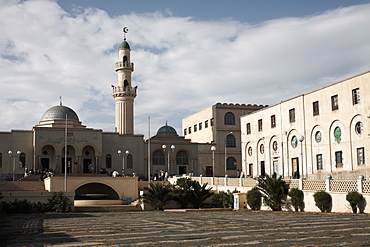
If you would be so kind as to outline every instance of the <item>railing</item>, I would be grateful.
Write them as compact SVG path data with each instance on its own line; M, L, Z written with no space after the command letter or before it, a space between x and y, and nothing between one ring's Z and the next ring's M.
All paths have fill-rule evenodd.
M365 180L361 178L354 180L336 180L327 178L329 179L323 180L314 180L292 179L285 179L286 183L289 184L290 188L298 188L305 191L312 191L341 192L346 193L352 191L357 191L361 193L370 193L370 181ZM211 186L241 187L247 187L252 188L256 186L256 180L252 178L238 178L216 177L190 177L202 184L206 183Z
M136 92L137 88L135 87L125 86L127 87L112 87L113 93L113 94L126 93L132 94L136 94Z
M125 68L134 70L134 64L132 63L130 63L126 61L127 62L116 62L115 66L117 70L118 69L121 68Z

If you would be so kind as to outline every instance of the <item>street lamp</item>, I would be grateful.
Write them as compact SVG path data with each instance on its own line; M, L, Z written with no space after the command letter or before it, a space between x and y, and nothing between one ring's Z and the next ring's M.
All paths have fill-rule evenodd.
M215 165L215 153L216 147L214 146L211 147L212 155L212 175L214 179L215 167L214 167Z
M167 171L169 175L170 173L170 153L168 149L167 154ZM164 143L162 146L163 151L166 152L166 149L167 147ZM173 152L175 149L175 145L171 145L171 147L170 147Z
M20 156L21 152L22 151L18 151L16 152L17 156L12 156L13 153L10 149L8 152L10 158L13 158L13 181L15 181L15 162L16 164L15 160L16 162L15 158Z
M226 134L225 138L224 142L225 140L225 178L227 174L227 136L233 133L234 132L228 132L230 133Z
M126 156L122 155L122 176L124 176L125 162L125 157ZM130 152L129 151L129 150L126 150L125 153L127 157ZM123 153L121 152L123 151L119 150L117 152L119 156Z
M298 139L301 143L301 157L302 169L301 173L303 178L303 146L304 136L302 135L301 134L298 138Z

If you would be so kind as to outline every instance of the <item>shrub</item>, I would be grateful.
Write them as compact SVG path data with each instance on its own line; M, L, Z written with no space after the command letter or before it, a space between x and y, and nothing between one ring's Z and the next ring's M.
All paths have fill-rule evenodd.
M233 192L230 192L230 190L227 190L227 192L221 191L219 193L215 193L212 198L212 202L215 207L224 208L233 208L234 206L234 197L233 193L238 193L239 191L235 189Z
M255 187L248 191L246 195L247 199L247 203L252 210L260 210L262 204L261 197L262 199L262 195L260 191Z
M286 200L289 188L289 186L279 175L279 177L275 174L273 174L270 178L267 174L265 177L261 177L257 178L258 184L256 187L261 192L265 202L267 206L268 206L274 211L281 211L282 207Z
M353 192L348 192L347 196L346 194L346 199L350 204L353 213L357 213L357 208L362 201L364 200L363 195L356 191L351 191Z
M291 203L297 213L300 209L301 213L304 209L304 195L303 191L297 188L291 188L288 194L291 199Z
M167 202L171 200L172 186L168 184L166 185L162 183L156 183L158 184L150 183L150 187L145 190L148 190L144 194L140 199L145 203L146 203L150 204L153 208L155 210L163 211L165 206Z
M322 211L320 212L331 212L332 204L332 199L331 195L324 191L317 191L313 196L315 201L315 205Z
M65 195L64 197L64 193L60 191L61 192L54 192L53 197L49 199L48 199L50 207L49 206L50 211L59 213L63 213L70 212L72 203Z

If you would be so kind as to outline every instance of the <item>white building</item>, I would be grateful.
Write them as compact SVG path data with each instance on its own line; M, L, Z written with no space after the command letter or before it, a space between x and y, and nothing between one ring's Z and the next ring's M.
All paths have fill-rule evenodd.
M369 155L365 155L370 149L369 129L370 113L370 99L366 97L370 94L370 71L339 82L306 94L301 95L241 117L242 165L242 169L247 175L254 176L276 173L285 177L293 177L295 171L305 178L323 178L330 175L336 178L356 178L360 175L370 175L369 168Z

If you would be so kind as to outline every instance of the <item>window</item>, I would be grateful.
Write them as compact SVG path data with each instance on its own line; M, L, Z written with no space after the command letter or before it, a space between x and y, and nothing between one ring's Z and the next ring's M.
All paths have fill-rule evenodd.
M362 146L361 148L357 148L357 161L358 165L365 165L365 154L364 149Z
M291 109L289 111L289 121L290 123L295 122L295 108Z
M362 122L357 122L355 126L355 130L356 134L361 135L363 129L363 125Z
M247 135L251 134L251 124L249 123L247 123L246 127Z
M189 134L191 134L192 133L191 128L190 126L188 129L189 130Z
M316 157L317 170L322 170L323 168L322 154L317 154Z
M106 157L106 168L111 168L112 166L112 158L111 154L107 154Z
M273 115L271 117L271 128L275 128L276 126L276 117L277 116Z
M179 165L187 165L189 164L189 160L188 155L185 151L181 151L177 153L176 158L176 164Z
M214 118L210 119L210 125L213 126L214 126L214 119L212 119Z
M313 101L313 116L315 116L319 115L319 101L315 101L314 103Z
M236 142L235 137L231 134L230 134L226 136L226 147L236 147Z
M133 158L132 154L128 154L127 157L127 169L132 169L133 167Z
M184 131L184 135L187 135L187 129L185 127Z
M334 130L334 134L335 140L338 144L339 143L341 142L341 136L342 132L341 134L341 129L340 127L336 127Z
M0 153L0 168L2 168L2 153Z
M26 155L25 153L21 153L19 156L19 167L22 168L26 167Z
M338 99L338 95L333 95L335 96L331 96L332 111L340 109L339 108Z
M352 92L352 97L353 105L358 104L360 100L359 89L360 88L355 88L357 89L353 89Z
M335 152L335 157L336 167L343 167L343 162L342 164L343 160L342 155L342 151L339 151Z
M228 159L227 157L226 165L226 169L229 170L236 170L236 166L235 165L236 159L233 157L229 157Z
M199 123L199 130L202 130L202 123Z
M317 131L315 134L315 139L317 143L320 143L322 140L322 135L320 131Z
M227 112L224 117L224 124L227 125L235 125L235 115L231 112Z
M209 123L207 119L205 122L205 128L208 128Z
M165 156L163 152L161 151L155 151L153 154L152 162L153 160L153 165L165 165Z
M258 122L258 131L262 131L263 129L263 124L262 119L259 119Z
M194 125L194 132L197 132L197 125Z

